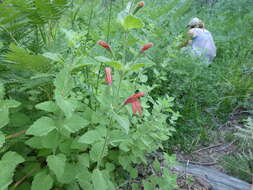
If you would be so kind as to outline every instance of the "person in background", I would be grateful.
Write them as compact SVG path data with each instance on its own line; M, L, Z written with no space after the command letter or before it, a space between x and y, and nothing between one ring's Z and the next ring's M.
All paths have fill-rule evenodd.
M216 48L211 32L210 32L206 29L205 29L203 21L198 18L194 18L187 24L188 31L187 33L191 40L189 40L187 44L191 47L191 52L195 55L204 58L207 65L211 64L212 60L215 58L216 54Z

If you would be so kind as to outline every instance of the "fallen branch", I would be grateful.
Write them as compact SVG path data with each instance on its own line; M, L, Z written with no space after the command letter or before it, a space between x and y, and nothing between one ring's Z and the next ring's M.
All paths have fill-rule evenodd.
M207 147L205 147L195 151L192 152L195 153L201 152L201 151L210 149L223 145L223 143L219 143L221 144L214 145Z
M212 162L208 163L210 162L205 163L201 162L197 162L188 160L179 160L177 161L187 163L187 165L190 163L195 165L210 166L218 164L216 163L218 162Z

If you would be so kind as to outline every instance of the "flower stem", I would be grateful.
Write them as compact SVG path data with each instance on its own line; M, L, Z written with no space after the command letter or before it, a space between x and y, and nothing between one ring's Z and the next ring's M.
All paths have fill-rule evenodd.
M106 131L106 134L105 141L103 145L102 151L101 151L97 165L98 170L99 168L103 158L104 153L106 149L107 143L108 145L109 136L108 131ZM109 127L110 125L111 127L112 122L112 118L111 116L107 130L108 129Z

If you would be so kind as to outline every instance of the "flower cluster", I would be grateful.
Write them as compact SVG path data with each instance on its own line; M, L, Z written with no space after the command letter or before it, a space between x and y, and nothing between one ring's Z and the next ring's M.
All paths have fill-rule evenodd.
M129 104L129 103L132 104L132 109L134 116L138 111L139 115L142 115L142 111L141 104L139 100L139 98L145 95L145 93L143 92L139 92L129 97L124 103L124 105ZM112 85L113 80L112 79L112 69L110 67L106 67L105 70L105 80L108 85ZM99 40L98 43L102 47L111 51L111 49L110 45L103 41L104 40ZM143 52L147 50L153 46L153 43L148 43L146 44L140 48L140 52ZM141 2L138 4L142 4Z
M142 115L142 110L140 100L138 99L146 94L143 92L139 92L131 96L125 101L123 105L130 104L132 104L132 109L134 116L138 111L139 115ZM112 75L112 70L110 67L106 67L105 70L105 82L110 86L111 86L113 82ZM111 48L109 44L102 40L97 41L98 45L99 45L112 53L112 52ZM146 43L148 44L144 44L140 49L140 53L142 53L147 50L153 46L153 43ZM134 15L139 9L140 9L145 6L145 5L144 1L140 1L137 5L133 12Z

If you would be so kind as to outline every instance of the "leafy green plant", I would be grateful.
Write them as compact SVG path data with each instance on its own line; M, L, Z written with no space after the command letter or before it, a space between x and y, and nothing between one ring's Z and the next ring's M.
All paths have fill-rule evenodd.
M27 189L38 190L61 189L82 189L109 190L126 188L125 183L138 190L144 182L144 189L153 189L157 187L161 189L173 189L176 185L176 177L170 173L168 168L161 169L160 163L156 163L157 169L161 170L162 175L152 175L139 178L138 164L148 165L146 153L150 153L159 149L163 149L162 142L167 141L175 130L172 125L176 120L178 114L172 110L173 99L167 96L155 100L147 94L152 88L139 82L143 76L142 72L144 67L149 67L150 63L142 63L145 52L154 45L148 42L138 50L137 54L131 55L127 44L128 36L133 30L144 27L142 20L132 14L134 7L130 2L125 10L120 13L118 18L125 36L123 51L115 51L111 45L101 40L96 45L98 49L103 49L105 56L92 56L83 54L83 47L78 45L79 39L75 32L64 30L68 53L63 59L52 59L57 57L50 53L43 56L29 54L18 46L10 45L11 52L6 54L5 59L22 65L21 73L31 73L32 77L45 78L52 75L52 80L45 83L40 83L32 87L28 83L14 84L18 87L27 86L23 91L25 98L20 98L21 104L12 100L10 84L6 82L1 87L0 121L1 125L0 144L3 148L1 152L2 156L0 164L8 166L1 171L0 189ZM34 64L48 65L51 69L40 76L38 72L46 72ZM169 167L173 163L171 157L164 153L165 162ZM26 67L29 59L35 59L39 62L34 62L31 67ZM20 127L14 116L18 116L21 121L26 120ZM25 116L21 113L28 113L31 115ZM21 54L23 59L17 58ZM105 82L101 79L105 75ZM34 93L32 98L30 93Z
M223 165L229 173L240 178L249 182L251 182L253 174L253 148L252 144L253 136L252 137L253 131L253 122L252 118L248 118L243 126L239 126L237 127L237 131L234 136L234 138L239 139L239 143L238 144L240 151L241 152L236 153L233 155L226 156L221 160Z

